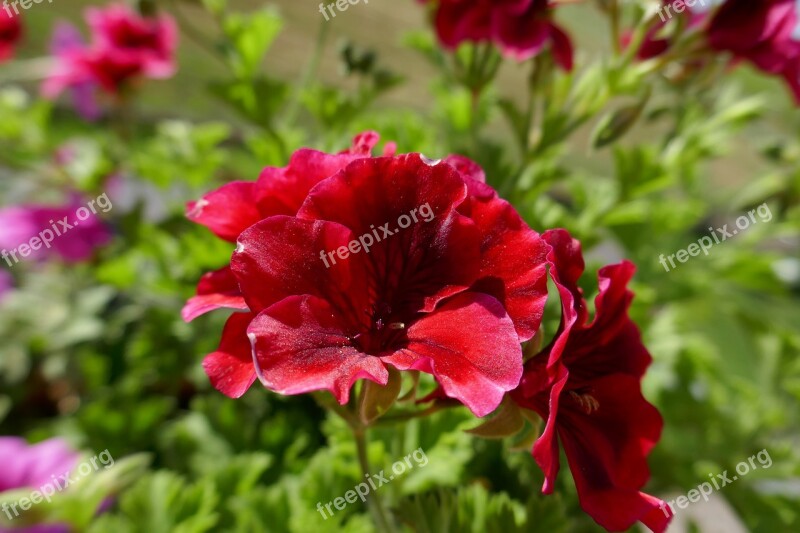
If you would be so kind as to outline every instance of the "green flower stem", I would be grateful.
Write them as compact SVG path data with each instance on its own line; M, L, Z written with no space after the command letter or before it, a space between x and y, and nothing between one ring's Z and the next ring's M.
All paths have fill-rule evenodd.
M383 533L395 533L396 529L383 505L380 497L377 491L371 491L367 498L367 504L379 531ZM356 443L358 459L363 474L367 477L371 475L371 469L369 463L367 450L368 450L367 428L363 425L358 428L353 428L353 435Z
M363 475L368 477L372 473L368 458L368 443L367 432L368 426L359 419L357 412L360 401L360 394L356 395L355 402L351 402L351 409L341 405L330 395L323 393L314 393L313 397L323 408L330 409L338 415L347 423L351 430L356 444L358 460ZM376 526L381 533L396 533L396 529L377 492L373 491L367 496L367 505Z
M612 48L616 56L622 53L620 22L620 11L619 0L610 0L609 5L609 12L611 27Z

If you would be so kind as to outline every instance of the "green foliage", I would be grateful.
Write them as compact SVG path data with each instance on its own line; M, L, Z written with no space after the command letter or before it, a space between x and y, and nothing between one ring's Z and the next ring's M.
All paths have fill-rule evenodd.
M751 532L792 532L798 522L800 383L800 281L797 237L800 233L800 125L771 87L760 93L749 74L722 77L721 61L711 61L697 72L676 72L660 60L636 62L629 51L592 62L580 55L573 73L560 72L548 51L514 67L490 47L464 45L451 54L440 47L430 31L410 33L402 42L438 73L415 88L405 82L422 65L397 61L386 50L366 47L360 39L331 44L329 26L322 25L314 53L295 81L277 73L284 19L273 7L244 13L227 0L203 0L184 7L203 22L198 52L215 54L181 67L193 74L191 91L203 94L213 112L173 108L166 115L150 111L152 95L132 93L96 124L83 123L68 106L42 101L28 84L0 86L0 196L3 205L57 202L70 190L89 196L109 192L115 208L104 216L115 232L113 242L83 264L28 261L9 269L16 287L0 301L0 433L42 440L59 434L86 452L108 449L118 462L28 514L26 520L67 521L77 532L376 532L368 506L359 499L325 519L317 510L365 480L350 426L331 412L330 395L280 397L257 386L235 401L213 390L201 367L203 356L217 349L227 314L219 311L184 324L179 311L203 273L225 266L235 246L185 219L185 204L225 182L256 179L264 165L284 166L301 145L338 153L359 131L378 130L383 146L394 141L399 153L420 152L434 159L456 152L471 157L486 170L487 178L537 232L562 226L582 241L589 265L581 284L592 299L598 267L627 258L637 264L632 312L654 361L645 381L645 395L664 414L664 435L651 456L651 494L683 493L761 450L768 449L775 464L719 491ZM554 496L541 496L542 475L529 454L542 422L509 404L480 422L464 408L446 408L419 419L417 400L436 389L432 378L405 373L386 387L357 385L361 410L344 411L369 426L365 453L372 476L420 450L427 458L379 490L381 499L405 532L594 532L599 528L582 512L564 459ZM764 204L772 216L667 272L659 261ZM538 346L547 345L559 326L557 297L552 293ZM650 27L639 4L625 6L626 19L635 22L634 41ZM320 67L320 60L336 56L339 77ZM27 491L2 493L0 503L27 496ZM160 2L141 2L143 10L164 9ZM108 511L94 516L107 496ZM598 2L607 15L611 2Z

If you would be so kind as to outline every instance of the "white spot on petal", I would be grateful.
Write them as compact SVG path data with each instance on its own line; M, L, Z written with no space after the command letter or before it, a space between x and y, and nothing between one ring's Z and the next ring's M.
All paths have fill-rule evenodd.
M435 166L439 164L442 160L440 159L434 160L427 157L423 155L421 155L421 160L426 164L430 166Z
M204 209L210 203L205 198L201 198L195 203L192 209L188 212L187 216L190 218L195 218L199 217L202 213Z

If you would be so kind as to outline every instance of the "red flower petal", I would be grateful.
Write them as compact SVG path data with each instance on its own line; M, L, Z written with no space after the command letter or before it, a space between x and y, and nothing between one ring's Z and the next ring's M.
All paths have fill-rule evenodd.
M341 404L348 403L351 385L358 379L368 379L384 386L388 381L388 371L379 358L362 353L352 347L345 324L337 312L328 302L313 296L292 296L270 307L253 320L248 331L258 365L257 371L260 379L267 388L276 392L289 395L328 389Z
M550 25L546 17L547 2L541 2L537 0L534 4L538 4L542 7L530 8L524 13L505 12L499 9L495 11L493 30L497 40L506 53L513 56L520 61L528 60L538 54L545 45L550 35Z
M218 350L206 356L203 362L203 367L214 387L224 394L232 398L241 397L249 388L255 380L256 376L247 329L255 315L251 313L234 313L228 320L223 331L222 339Z
M401 370L415 369L433 374L439 382L447 395L462 402L478 417L483 417L496 409L506 392L517 387L522 373L522 353L513 324L500 303L488 295L477 293L462 293L449 300L429 315L424 316L408 328L408 347L381 358Z
M550 24L551 52L556 63L563 69L568 72L572 70L574 61L574 53L572 43L569 35L556 24Z
M371 290L380 290L382 299L404 309L429 312L444 298L465 290L475 281L479 266L478 231L472 222L454 210L465 199L467 193L463 178L447 164L428 164L418 153L391 158L375 158L356 161L339 174L321 183L313 189L298 213L299 218L329 220L345 225L354 235L375 237L368 253L362 252L355 257L367 264L368 279L377 284Z
M448 1L440 3L435 19L435 25L439 39L444 46L453 49L465 41L479 42L487 40L491 37L491 31L492 9L491 0L470 0L468 1Z
M467 185L469 196L478 199L489 199L497 197L496 191L490 186L486 184L486 178L484 170L475 162L465 156L455 155L451 155L442 160L447 164L451 166L459 172Z
M573 331L570 336L570 349L563 355L564 364L569 368L572 379L586 379L611 373L624 373L640 379L653 359L642 343L638 328L628 317L628 309L634 294L626 286L635 273L635 266L627 260L619 264L606 266L598 274L600 291L595 300L595 318L591 324Z
M229 308L241 310L247 310L247 305L239 289L238 283L229 266L224 268L204 274L197 287L197 295L188 300L182 311L182 316L185 321L189 322L206 313L221 308Z
M540 325L547 296L547 276L546 257L550 248L539 235L528 227L510 204L503 200L495 198L487 201L472 201L470 216L481 232L481 267L478 281L471 290L489 294L501 302L508 314L514 322L520 341L526 341L534 336Z
M366 278L359 261L338 261L325 254L348 244L355 237L344 227L333 222L303 220L292 217L276 216L262 221L242 233L231 261L231 266L251 311L259 312L290 296L299 295L311 295L325 298L336 306L354 322L358 322L362 310L367 307L367 295Z
M597 401L598 409L587 415L575 401L563 398L559 418L559 433L576 485L583 509L602 526L611 531L625 531L639 520L655 531L664 531L670 517L657 508L663 502L643 494L638 490L649 478L646 456L659 439L663 423L660 414L641 394L639 379L625 375L614 375L592 381L590 394Z
M220 238L231 242L235 242L240 233L263 218L260 213L254 201L255 187L253 182L236 181L227 184L207 194L198 201L187 204L187 217L194 222L204 225Z

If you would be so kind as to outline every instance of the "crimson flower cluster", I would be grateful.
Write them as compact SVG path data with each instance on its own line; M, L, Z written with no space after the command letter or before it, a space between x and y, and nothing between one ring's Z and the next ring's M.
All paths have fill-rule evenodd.
M15 48L22 36L22 26L18 16L15 16L6 10L0 9L0 63L4 62L12 57Z
M624 530L640 520L655 531L664 531L669 519L659 508L661 501L639 491L649 477L646 457L661 435L662 420L657 410L642 397L640 381L651 359L627 310L633 295L626 287L635 269L628 261L601 269L595 317L591 322L577 281L585 269L579 244L565 230L551 230L541 235L528 227L511 205L486 184L483 170L469 159L456 155L434 162L419 154L394 155L393 144L379 158L371 155L379 136L369 131L355 138L352 148L334 155L303 148L292 155L288 167L265 169L256 182L232 182L187 205L188 217L236 246L229 266L205 275L182 313L186 321L218 308L236 309L225 324L219 348L202 363L214 387L230 397L241 397L257 379L269 390L288 395L328 389L341 404L347 403L353 383L362 379L386 386L390 370L417 370L433 375L440 387L439 394L460 402L480 418L494 411L506 397L546 419L546 428L531 452L546 475L544 493L552 492L559 465L559 448L564 447L584 510L608 530ZM436 216L408 227L375 244L368 252L350 255L327 268L319 258L319 250L336 250L426 203ZM563 308L561 326L552 344L524 363L521 345L539 332L546 300L548 275L558 287Z
M54 68L43 86L43 92L46 97L54 98L65 89L72 89L90 84L114 95L119 94L136 80L142 78L162 79L172 76L175 71L175 52L178 36L177 27L172 18L163 14L155 18L145 18L124 4L114 4L104 8L88 8L85 13L85 19L91 31L91 40L89 44L75 43L73 38L54 50L56 60Z
M564 70L571 70L573 63L573 48L569 36L552 19L552 2L548 0L417 0L420 2L433 4L435 29L442 45L450 49L454 49L464 42L491 42L498 46L505 55L524 61L539 54L548 44L556 61Z
M800 17L796 0L728 0L712 12L688 7L681 15L690 28L702 32L706 45L715 52L732 54L734 63L747 62L763 72L783 78L792 92L796 102L800 105ZM656 37L664 24L660 23L649 35L637 53L642 60L656 57L669 50L672 44L669 39ZM664 0L664 5L673 4L668 0Z

